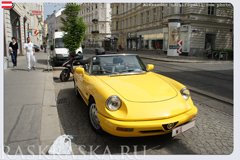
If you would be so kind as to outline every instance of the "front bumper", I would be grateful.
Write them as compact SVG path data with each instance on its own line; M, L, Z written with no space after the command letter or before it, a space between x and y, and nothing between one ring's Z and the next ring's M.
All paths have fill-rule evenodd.
M198 109L194 106L192 109L185 113L171 118L159 120L139 121L120 121L112 119L110 119L98 113L98 118L100 122L100 124L103 130L113 135L121 137L137 137L146 136L161 135L169 133L171 133L173 129L192 120L196 115L198 111ZM132 129L133 127L133 131L119 131L118 132L117 127L123 128L127 128ZM175 123L174 127L170 129L166 128L166 125L170 123Z

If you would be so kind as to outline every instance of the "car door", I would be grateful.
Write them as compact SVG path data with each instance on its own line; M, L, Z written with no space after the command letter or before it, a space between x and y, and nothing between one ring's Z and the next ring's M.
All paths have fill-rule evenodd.
M84 77L82 74L74 73L76 74L75 79L76 84L78 87L79 92L81 95L84 101L87 103L89 96L90 96L89 92L90 76L88 72L86 71L85 70Z

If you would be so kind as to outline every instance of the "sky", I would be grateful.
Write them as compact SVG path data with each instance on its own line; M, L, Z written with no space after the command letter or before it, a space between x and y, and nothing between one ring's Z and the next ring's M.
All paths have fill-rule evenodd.
M47 16L47 15L51 15L55 9L56 11L64 7L65 5L65 3L44 3L44 20L46 20Z

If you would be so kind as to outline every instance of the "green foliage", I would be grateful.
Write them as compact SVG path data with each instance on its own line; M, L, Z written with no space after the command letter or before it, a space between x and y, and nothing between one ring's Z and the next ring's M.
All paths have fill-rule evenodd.
M65 19L61 17L62 23L63 23L63 27L61 27L61 30L67 33L63 37L63 41L66 49L67 48L71 50L69 51L75 51L80 47L80 43L83 41L85 34L86 28L87 30L87 25L84 23L83 18L78 16L81 9L81 7L79 4L75 3L68 3L65 5L65 9L63 12L66 16L66 18Z

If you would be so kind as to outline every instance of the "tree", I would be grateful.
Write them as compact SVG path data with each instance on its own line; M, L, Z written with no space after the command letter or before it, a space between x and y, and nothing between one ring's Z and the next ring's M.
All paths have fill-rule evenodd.
M67 33L63 37L63 42L66 48L70 49L69 52L72 51L76 51L80 46L80 44L83 40L87 27L83 20L83 18L78 16L80 9L81 11L81 7L79 4L73 3L68 3L65 5L65 9L62 13L66 15L65 20L62 16L61 18L62 24L63 22L63 27L61 27L61 30Z

